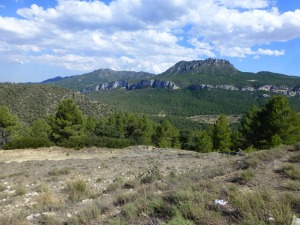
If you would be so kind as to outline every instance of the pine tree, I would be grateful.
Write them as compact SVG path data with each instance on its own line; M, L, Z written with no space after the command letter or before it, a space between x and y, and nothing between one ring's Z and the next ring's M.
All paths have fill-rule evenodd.
M213 143L211 138L207 132L205 131L201 133L200 136L197 137L195 145L195 150L198 152L211 152L213 147Z
M213 148L217 151L230 151L231 144L231 131L229 122L226 116L222 114L215 123L213 131Z
M70 143L74 140L74 144L79 141L85 137L85 121L84 117L82 113L72 99L64 99L59 105L56 113L52 120L51 126L53 130L52 135L54 142L61 144L68 142Z
M0 107L0 147L6 143L9 139L9 137L11 133L17 125L18 123L18 119L15 115L11 114L8 108L4 106L2 107Z
M30 137L31 136L36 138L40 138L49 139L50 136L52 131L51 127L47 122L45 119L38 119L34 121L31 127Z
M282 96L274 96L271 100L267 102L260 112L258 112L255 118L258 125L257 131L259 135L259 142L258 147L263 148L267 148L275 146L281 143L288 144L292 144L296 143L299 139L300 135L300 118L298 114L291 109L288 101L286 97Z

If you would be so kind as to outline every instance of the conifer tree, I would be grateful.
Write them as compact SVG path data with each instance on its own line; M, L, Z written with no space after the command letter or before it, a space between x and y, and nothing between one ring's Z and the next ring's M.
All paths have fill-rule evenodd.
M299 140L300 136L300 117L296 112L291 109L287 98L283 96L273 96L266 104L254 119L254 123L258 124L257 132L259 136L259 142L258 147L262 148L266 148L275 146L281 143L288 144L294 144Z
M9 137L11 133L18 123L18 120L16 115L11 114L8 108L4 106L3 106L1 107L0 108L0 147L6 143L9 139Z
M218 119L215 124L213 130L213 148L217 151L230 151L231 144L231 131L229 122L227 118L223 113Z
M198 152L211 152L213 147L213 143L211 138L207 132L205 131L201 133L199 137L197 137L195 145L195 150Z
M85 121L84 117L82 113L72 99L64 99L59 105L57 109L57 111L51 122L52 130L53 130L52 134L53 140L57 143L62 144L68 141L78 141L83 138L85 137Z

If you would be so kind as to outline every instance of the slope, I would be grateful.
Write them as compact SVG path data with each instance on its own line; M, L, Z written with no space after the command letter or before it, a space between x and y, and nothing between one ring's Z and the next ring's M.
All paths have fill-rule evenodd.
M145 72L123 71L116 71L108 69L100 69L92 72L76 76L69 77L52 82L49 82L55 85L64 87L69 88L75 90L88 89L100 84L101 83L105 83L120 80L125 80L129 82L147 78L154 76L154 74L147 73Z
M99 117L110 114L113 110L110 106L102 104L98 102L90 100L87 96L59 87L51 85L25 84L18 84L2 83L0 86L0 106L6 106L10 109L12 113L17 114L20 119L25 122L30 122L37 118L43 118L48 115L54 113L58 104L62 99L67 98L72 98L78 105L81 110L87 115L93 115Z

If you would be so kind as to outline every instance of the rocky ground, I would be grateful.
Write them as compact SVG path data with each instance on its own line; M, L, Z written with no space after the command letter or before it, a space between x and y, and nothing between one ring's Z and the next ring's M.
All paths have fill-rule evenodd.
M57 147L34 149L0 151L0 225L17 225L40 224L48 225L63 224L156 224L163 224L161 220L166 221L171 219L167 211L163 217L159 210L177 202L168 202L174 193L185 193L187 198L191 198L190 203L205 212L203 218L190 216L184 218L195 222L183 224L238 224L245 219L236 204L246 207L246 203L238 203L234 196L242 196L246 193L253 193L257 196L267 188L268 195L275 196L269 207L275 206L277 201L284 198L284 202L291 201L292 210L285 218L269 217L277 220L281 219L285 221L287 217L290 222L276 224L291 224L292 215L296 219L300 212L300 166L300 155L295 146L283 146L278 149L253 153L244 156L215 153L206 153L202 154L189 151L170 149L165 149L143 146L133 146L125 149L109 149L91 148L79 150L66 149ZM225 211L212 205L216 199L232 202ZM154 202L158 200L165 207L156 209ZM205 192L205 201L199 202L198 196ZM257 215L256 209L243 209ZM180 224L180 217L177 222L172 224ZM182 215L190 215L182 212Z
M86 181L91 189L96 193L102 194L111 183L116 179L129 180L133 180L155 167L157 167L162 175L167 175L171 173L180 174L192 171L200 171L208 167L213 167L227 156L216 153L206 154L200 154L188 151L140 146L136 146L123 149L105 149L93 148L78 150L67 149L56 147L37 149L28 149L20 150L0 151L0 215L9 215L14 214L26 208L30 208L42 201L43 194L43 189L49 189L53 198L59 200L64 205L64 209L59 211L60 217L64 218L71 217L83 207L82 205L89 204L92 199L80 199L79 203L68 205L68 197L65 191L67 183L78 179L82 179ZM34 223L35 213L30 212L27 216L28 221ZM40 216L43 213L51 213L47 211L37 210L36 216ZM105 193L102 197L106 201L110 201L110 195Z

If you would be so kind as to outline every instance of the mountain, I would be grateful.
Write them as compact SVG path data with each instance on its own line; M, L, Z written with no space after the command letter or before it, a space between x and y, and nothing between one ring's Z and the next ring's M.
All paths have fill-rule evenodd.
M188 88L193 89L202 89L205 87L210 89L214 88L219 89L247 91L259 91L263 90L270 91L292 95L300 94L300 78L295 76L291 76L263 71L264 72L252 73L239 71L229 61L221 59L215 59L209 58L204 60L180 61L162 73L157 75L143 72L123 71L116 71L108 69L102 69L96 70L90 73L64 78L58 77L44 81L43 83L51 83L60 86L87 93L94 91L102 92L108 90L133 90L149 88L180 89Z
M45 80L40 83L44 84L51 83L59 81L64 79L71 78L74 76L65 77L57 76L57 77Z
M209 59L211 58L205 60L183 61L177 63L173 66L161 74L157 75L156 79L163 79L171 81L182 88L197 84L198 85L202 84L211 85L233 85L240 89L247 87L252 87L256 89L264 85L282 86L286 86L290 88L294 88L300 86L300 77L292 76L264 71L256 73L244 72L237 70L229 61L221 59Z
M142 79L150 78L154 76L154 74L144 72L124 71L116 71L108 69L100 69L92 72L80 75L65 78L52 81L51 83L55 85L64 87L69 88L75 90L89 89L93 88L101 83L107 83L115 81L124 80L130 83L131 82L138 81Z
M86 96L80 93L76 92L63 88L52 85L36 84L22 84L0 83L0 106L6 106L24 122L31 122L37 118L43 118L50 114L54 114L57 106L62 99L67 98L71 98L78 104L79 108L83 111L85 115L92 115L98 117L109 115L114 109L110 106L100 103L96 101L93 101Z
M229 61L221 59L215 59L209 58L205 60L183 61L181 61L177 63L162 74L162 76L173 76L177 74L186 73L191 71L194 73L201 74L226 75L232 76L238 72L238 71Z
M229 61L221 59L205 59L207 60L180 61L162 73L157 75L142 72L122 71L115 71L107 69L101 69L85 74L55 81L52 84L65 87L82 92L89 97L119 111L126 111L136 113L146 114L153 118L159 120L163 117L168 119L181 128L193 127L198 130L197 123L191 121L195 116L202 115L218 115L222 113L229 115L236 115L244 113L254 104L259 105L264 104L272 95L281 94L287 95L293 109L300 112L300 77L291 76L263 71L257 73L243 72L238 70Z

